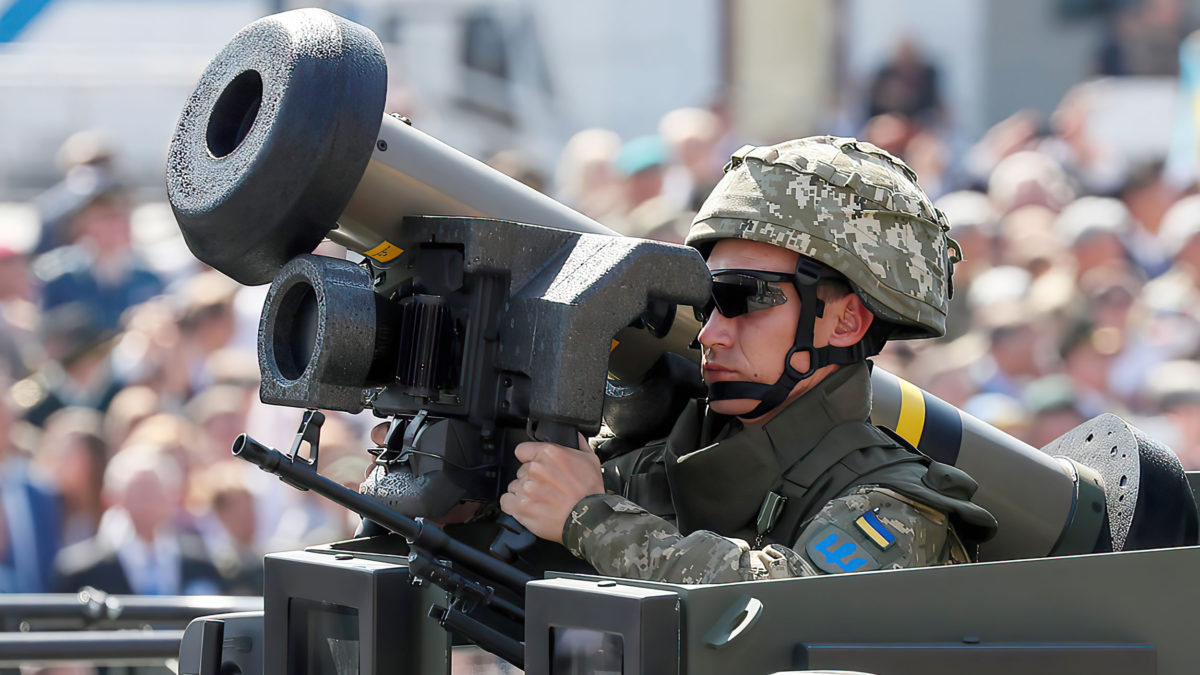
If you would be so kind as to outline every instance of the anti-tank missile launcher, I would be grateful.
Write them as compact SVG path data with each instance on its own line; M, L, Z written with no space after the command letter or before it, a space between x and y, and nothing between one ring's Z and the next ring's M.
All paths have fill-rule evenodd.
M210 64L181 116L170 150L168 192L186 240L197 257L245 284L272 283L259 332L264 401L289 406L357 411L367 407L391 422L366 491L385 507L409 517L438 517L462 501L494 501L514 470L510 448L527 437L572 442L577 429L592 434L604 418L619 435L652 437L685 396L646 392L695 393L690 309L707 297L708 272L698 254L682 247L625 238L440 143L383 110L387 71L381 46L370 31L320 10L299 10L261 19L240 32ZM770 594L751 583L736 590L602 582L584 577L531 582L524 593L524 661L529 673L557 672L549 654L575 659L600 658L620 672L773 672L797 665L875 663L854 658L961 640L954 625L983 640L1013 645L1011 653L958 648L919 654L926 672L937 672L938 659L1015 658L1024 645L1056 658L1141 663L1148 643L1164 663L1176 664L1185 645L1169 633L1063 628L1076 609L1057 606L1036 620L1037 590L1028 603L970 592L970 586L1024 583L1040 589L1032 570L1053 569L1069 577L1082 558L1055 559L775 582ZM1002 532L982 553L990 561L1126 551L1085 564L1094 583L1114 565L1163 564L1155 555L1196 556L1194 550L1131 552L1196 543L1196 508L1182 470L1171 452L1115 417L1098 417L1039 452L876 368L874 418L935 458L967 469L982 485L976 500L997 515ZM386 584L457 573L452 564L424 574L382 537L267 558L266 671L289 672L333 660L319 644L354 645L359 671L405 662L401 672L443 672L445 651L404 649L427 629L414 627L412 604L437 604L422 591L390 604L379 596ZM915 611L939 614L900 627L851 621L856 606L919 588L934 595L942 579L954 580L961 599L940 598ZM555 566L525 549L518 530L500 527L478 545L536 574ZM469 623L447 626L478 636L492 616L456 595L473 577L445 582ZM308 254L325 237L363 256L358 264ZM185 641L186 665L238 664L234 653L198 652ZM846 602L815 601L808 590L822 584ZM826 612L820 630L790 615L819 611ZM221 629L253 631L263 620L240 618ZM1003 613L977 607L967 615L964 602L997 602ZM864 641L894 650L851 649ZM317 440L307 424L296 441ZM1099 647L1051 646L1098 641ZM1143 594L1162 592L1148 579ZM804 599L789 607L775 598Z

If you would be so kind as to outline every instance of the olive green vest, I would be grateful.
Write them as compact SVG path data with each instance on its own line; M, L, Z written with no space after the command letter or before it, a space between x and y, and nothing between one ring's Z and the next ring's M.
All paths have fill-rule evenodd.
M959 536L970 549L994 535L996 524L990 513L969 501L978 486L965 472L930 460L897 437L869 423L871 394L869 365L864 362L839 369L765 423L742 426L739 421L706 411L698 400L688 406L667 438L605 463L606 488L637 503L650 512L674 521L684 534L701 529L750 541L761 540L792 546L807 523L831 500L860 485L884 486L947 514ZM772 510L770 493L784 498L781 508Z

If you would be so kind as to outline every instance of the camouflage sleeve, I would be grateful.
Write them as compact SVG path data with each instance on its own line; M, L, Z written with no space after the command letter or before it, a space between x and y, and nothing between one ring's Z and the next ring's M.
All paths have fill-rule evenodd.
M649 513L629 500L615 495L592 495L577 503L564 527L563 542L573 554L588 561L602 575L679 583L719 583L964 562L969 559L943 514L881 487L866 486L829 502L803 531L793 549L773 544L755 550L744 541L701 530L684 537L673 524Z
M743 540L723 537L715 533L703 530L684 536L669 522L651 514L629 500L615 495L590 495L576 505L564 526L563 543L573 554L588 561L602 575L679 583L717 583L812 575L819 574L805 559L785 547L771 545L755 551Z

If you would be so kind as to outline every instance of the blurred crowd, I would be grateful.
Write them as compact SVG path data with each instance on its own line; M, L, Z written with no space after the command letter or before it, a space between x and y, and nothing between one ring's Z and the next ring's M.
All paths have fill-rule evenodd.
M1133 163L1088 128L1095 108L1087 82L1070 89L1048 119L1029 109L1015 112L956 155L953 122L939 93L937 71L912 41L904 41L864 88L861 109L839 132L866 140L904 159L918 173L922 186L948 216L951 236L961 244L964 259L956 265L948 334L937 341L891 342L875 363L1039 449L1085 420L1106 412L1116 413L1175 450L1188 470L1200 468L1200 200L1196 187L1166 175L1163 158ZM606 129L581 130L567 143L555 176L556 197L624 234L680 243L699 204L718 179L731 152L744 142L767 143L783 140L739 138L724 104L675 110L662 117L655 134L625 139ZM1105 51L1109 68L1116 56Z
M289 448L301 412L258 403L257 323L265 288L245 288L194 260L185 247L168 205L138 203L122 182L108 143L100 134L84 131L68 139L59 154L64 179L32 202L0 206L0 391L5 393L0 404L0 592L71 592L88 585L111 593L170 594L262 594L262 554L348 538L358 524L345 509L289 487L231 455L232 440L245 430L277 447ZM368 466L365 419L333 414L323 426L321 472L356 489Z
M67 140L59 154L63 180L33 201L0 205L0 450L0 592L73 591L87 584L112 593L262 593L262 554L350 537L357 524L349 512L309 493L301 493L230 455L231 442L243 430L272 446L288 448L301 413L258 403L257 326L265 288L242 287L191 257L166 204L138 202L121 180L118 159L100 135L83 131ZM1200 469L1200 199L1194 186L1170 181L1160 160L1135 166L1088 130L1091 106L1086 85L1070 90L1050 118L1019 110L961 152L955 152L953 121L939 91L937 68L907 41L865 86L856 118L834 130L863 138L907 160L951 223L964 255L956 268L948 336L935 341L893 342L875 362L969 413L1039 448L1090 417L1114 411L1176 451L1188 469ZM568 140L553 176L544 176L512 150L492 157L492 165L627 235L679 242L732 152L745 142L778 142L741 136L727 101L667 112L652 133L623 139L610 129L585 129ZM371 415L331 415L322 431L321 472L356 489L369 466Z

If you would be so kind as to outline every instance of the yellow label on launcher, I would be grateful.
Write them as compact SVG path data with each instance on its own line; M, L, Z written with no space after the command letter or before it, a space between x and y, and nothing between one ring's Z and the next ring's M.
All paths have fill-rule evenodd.
M393 260L404 252L404 250L386 240L377 246L365 252L364 255L381 262L387 262Z

